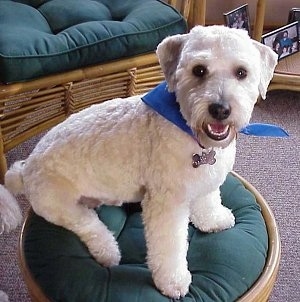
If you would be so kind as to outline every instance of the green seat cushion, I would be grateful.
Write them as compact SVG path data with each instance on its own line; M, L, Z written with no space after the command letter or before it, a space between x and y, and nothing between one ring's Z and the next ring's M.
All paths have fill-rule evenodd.
M161 40L167 36L180 33L186 33L187 25L183 17L172 7L159 0L43 0L26 1L0 0L0 81L8 83L28 80L47 75L74 69L112 60L154 51Z
M31 218L25 234L24 249L26 260L32 274L47 296L54 301L125 302L133 301L152 302L166 302L171 300L162 295L155 287L149 270L146 263L146 249L139 203L120 207L102 207L97 211L102 220L114 233L118 241L122 254L121 265L110 268L104 268L95 261L75 234L62 228L49 223L40 217L34 214ZM221 189L223 204L232 209L236 219L236 227L217 233L202 233L189 224L189 247L187 256L189 268L192 274L192 282L189 293L179 301L203 301L207 302L226 301L234 301L249 289L262 272L265 264L268 246L268 238L265 223L258 205L254 197L237 178L229 174Z

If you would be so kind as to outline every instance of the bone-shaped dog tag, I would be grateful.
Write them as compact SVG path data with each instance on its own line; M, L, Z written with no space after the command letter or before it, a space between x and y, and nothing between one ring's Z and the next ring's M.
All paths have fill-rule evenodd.
M198 153L193 154L192 159L192 165L194 168L198 168L201 164L202 165L206 164L213 165L216 161L215 157L216 153L215 151L211 149L209 152L207 152L203 151L201 155L197 154Z

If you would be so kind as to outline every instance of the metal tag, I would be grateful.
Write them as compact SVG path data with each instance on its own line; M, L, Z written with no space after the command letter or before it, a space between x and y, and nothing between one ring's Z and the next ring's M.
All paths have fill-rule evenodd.
M207 164L212 165L216 162L216 157L215 159L216 152L212 149L208 152L203 151L201 155L197 154L198 153L193 154L192 159L192 165L194 168L198 168L201 165Z

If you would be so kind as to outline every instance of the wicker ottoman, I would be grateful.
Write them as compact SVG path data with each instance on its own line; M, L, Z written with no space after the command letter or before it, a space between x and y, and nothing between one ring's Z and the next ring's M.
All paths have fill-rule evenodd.
M99 216L115 234L122 252L122 260L120 265L109 269L102 267L91 257L86 248L74 234L60 227L50 224L30 211L25 221L20 238L19 253L21 270L33 301L68 301L72 302L85 301L97 301L126 302L130 301L157 302L170 301L170 299L162 295L155 287L145 261L146 249L139 204L120 207L103 207L97 210ZM234 211L236 219L236 227L222 232L210 234L201 233L190 224L189 229L189 248L187 257L193 280L188 295L179 301L203 301L207 302L226 301L267 301L273 287L277 275L280 256L280 241L275 219L266 202L253 186L233 172L227 178L221 189L223 203Z

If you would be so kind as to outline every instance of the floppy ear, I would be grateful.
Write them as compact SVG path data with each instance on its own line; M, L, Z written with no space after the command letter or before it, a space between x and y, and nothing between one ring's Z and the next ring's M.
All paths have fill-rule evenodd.
M252 41L255 47L259 50L261 58L261 75L259 87L259 91L262 98L265 99L266 97L267 89L270 82L273 76L274 71L276 66L278 62L278 55L269 47L265 45L254 40Z
M158 45L156 53L163 72L168 85L168 89L171 93L175 88L175 73L183 46L188 34L180 34L172 36L166 38Z

